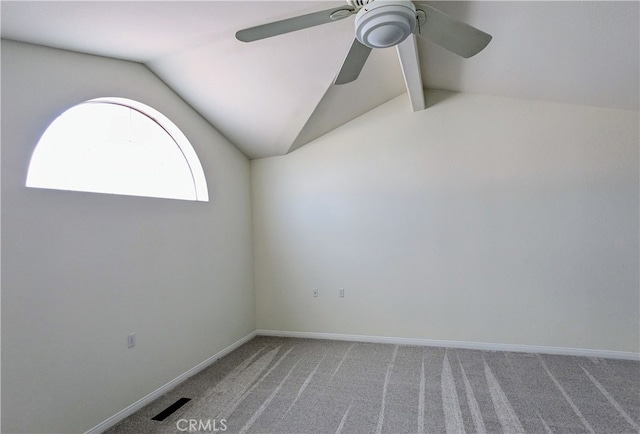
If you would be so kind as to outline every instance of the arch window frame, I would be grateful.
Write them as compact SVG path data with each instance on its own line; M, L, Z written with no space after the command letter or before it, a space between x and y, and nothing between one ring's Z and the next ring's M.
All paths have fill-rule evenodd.
M205 202L209 200L207 184L203 169L195 150L183 132L166 116L157 110L141 102L126 98L118 97L101 97L91 99L75 105L66 110L53 120L42 135L33 152L29 166L26 183L27 187L100 193L133 196L162 198L182 200L201 201ZM187 167L194 191L180 193L180 198L174 193L164 193L154 190L152 194L146 193L141 193L134 188L130 192L121 186L111 187L114 191L92 189L82 185L83 180L78 180L78 185L61 187L40 174L31 172L36 168L36 172L47 165L38 152L41 146L49 147L49 151L56 148L63 154L71 152L64 148L64 143L57 143L45 142L52 139L46 134L56 123L61 122L65 115L73 110L89 104L105 104L118 106L138 113L153 122L153 126L159 128L177 148ZM152 142L150 146L144 146L150 152L154 152ZM184 184L185 173L174 175L181 177ZM172 164L183 165L175 161L174 155ZM125 138L118 138L121 142L126 142ZM118 181L114 177L113 184ZM129 136L129 142L134 143ZM76 164L83 164L79 160Z

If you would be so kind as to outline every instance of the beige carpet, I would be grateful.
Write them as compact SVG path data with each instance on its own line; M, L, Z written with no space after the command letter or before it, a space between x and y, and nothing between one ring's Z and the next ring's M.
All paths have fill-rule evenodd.
M157 400L107 431L111 434L130 433L226 432L230 433L540 433L640 433L640 362L622 360L467 350L319 340L259 337L241 347ZM162 421L151 419L181 398L192 399Z

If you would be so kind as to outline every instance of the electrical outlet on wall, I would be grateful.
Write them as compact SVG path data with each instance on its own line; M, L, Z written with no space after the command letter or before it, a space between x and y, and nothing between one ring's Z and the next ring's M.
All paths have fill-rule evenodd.
M345 292L344 288L339 288L339 297L343 298L345 296Z
M127 340L128 344L128 348L131 348L135 346L136 344L136 337L135 333L132 333L128 335Z
M318 297L319 293L318 294L318 290L317 288L313 288L313 297Z

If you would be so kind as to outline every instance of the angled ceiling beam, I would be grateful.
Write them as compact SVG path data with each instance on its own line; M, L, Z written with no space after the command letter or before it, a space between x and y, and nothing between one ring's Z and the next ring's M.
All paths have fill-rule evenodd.
M413 111L417 111L424 110L426 107L419 60L416 42L416 37L412 34L401 43L396 46L408 94L412 105Z

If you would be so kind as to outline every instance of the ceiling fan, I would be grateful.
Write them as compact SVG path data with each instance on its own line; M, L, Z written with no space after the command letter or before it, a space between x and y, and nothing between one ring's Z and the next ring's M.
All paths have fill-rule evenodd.
M407 0L346 0L346 5L261 25L238 31L235 36L239 41L250 42L340 20L355 14L355 38L334 83L338 85L354 81L359 75L372 49L396 46L408 91L414 110L422 110L425 106L415 36L428 40L464 58L469 58L483 50L491 40L491 35L455 19L444 13L424 3Z

